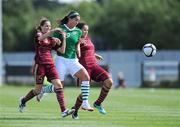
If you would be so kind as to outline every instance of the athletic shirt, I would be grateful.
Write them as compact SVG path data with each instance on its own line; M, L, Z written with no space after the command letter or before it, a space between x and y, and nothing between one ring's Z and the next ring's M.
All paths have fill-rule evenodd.
M64 24L65 25L60 25L59 27L63 29L64 32L66 32L66 47L65 52L66 53L62 54L59 52L57 52L57 55L61 56L66 58L73 59L77 57L76 54L77 46L80 36L81 38L82 33L80 29L76 27L75 27L71 29L69 28ZM58 38L61 39L62 39L62 35L60 33L56 32L54 32L53 36Z
M52 49L57 50L58 46L56 45L55 38L51 37L49 37L41 41L37 40L39 39L37 38L43 34L42 32L37 32L34 39L35 41L35 63L38 64L54 64L53 58L51 54L51 51Z
M79 61L82 65L88 67L86 66L91 66L98 63L97 62L95 55L95 50L94 45L91 41L91 40L88 36L85 38L85 42L87 43L80 44L81 56L79 59Z

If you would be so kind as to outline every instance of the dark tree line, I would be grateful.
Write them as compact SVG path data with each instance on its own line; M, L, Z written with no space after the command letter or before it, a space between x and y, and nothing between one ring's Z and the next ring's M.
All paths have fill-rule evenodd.
M61 4L56 0L30 0L2 0L3 14L3 50L7 52L8 51L34 51L33 42L33 34L34 30L38 23L41 17L48 17L52 22L54 27L57 25L56 20L62 18L71 10L77 10L81 15L81 20L87 22L90 26L90 34L93 39L98 50L117 50L121 49L130 50L141 49L142 45L148 42L152 42L160 49L180 49L180 42L179 44L180 36L180 18L179 14L180 10L180 0L113 0L100 0L96 2L83 2L79 4L69 5Z

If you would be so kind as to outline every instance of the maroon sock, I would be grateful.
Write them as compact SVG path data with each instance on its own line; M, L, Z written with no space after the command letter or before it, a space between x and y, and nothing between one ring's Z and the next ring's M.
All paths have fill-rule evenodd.
M66 110L65 105L64 93L63 88L59 88L55 89L56 96L60 107L61 111L62 112Z
M103 85L101 89L101 91L99 97L95 102L95 104L100 105L101 105L101 104L105 99L107 96L109 92L110 88L104 85Z
M75 105L73 107L77 113L77 111L78 111L82 103L82 98L81 94L77 97Z
M29 93L22 99L22 103L24 103L24 104L35 96L37 95L34 93L34 90L33 90L29 91Z

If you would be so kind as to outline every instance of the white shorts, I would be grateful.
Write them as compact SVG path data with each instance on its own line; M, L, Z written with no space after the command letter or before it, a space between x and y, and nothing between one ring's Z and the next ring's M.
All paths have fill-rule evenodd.
M67 74L72 74L70 75L74 76L74 74L78 72L80 69L84 68L78 61L78 59L71 59L65 58L61 56L56 56L55 60L55 64L59 75L60 76L60 80L63 81L64 81L65 77Z

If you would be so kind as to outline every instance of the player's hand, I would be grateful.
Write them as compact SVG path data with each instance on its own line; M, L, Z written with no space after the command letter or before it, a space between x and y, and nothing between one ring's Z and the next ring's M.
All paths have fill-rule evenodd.
M57 38L54 38L56 43L58 44L56 45L60 45L61 44L61 40Z

